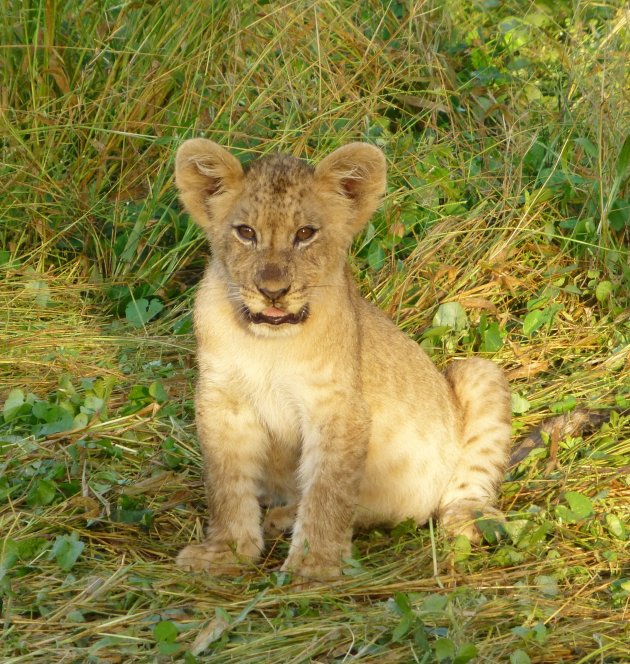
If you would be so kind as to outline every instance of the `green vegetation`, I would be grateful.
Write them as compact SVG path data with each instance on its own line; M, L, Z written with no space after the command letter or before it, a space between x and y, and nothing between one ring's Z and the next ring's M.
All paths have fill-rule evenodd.
M451 662L628 662L630 588L628 563L630 431L628 240L630 231L629 13L623 0L505 0L264 2L5 0L0 1L0 296L2 303L0 374L0 658L4 662ZM317 590L300 590L278 569L287 541L273 541L261 566L233 580L180 572L172 564L177 549L202 533L204 501L192 414L194 367L189 305L208 250L200 233L180 210L172 184L172 157L182 138L208 135L248 158L279 149L314 160L349 140L366 140L383 147L390 166L389 190L382 209L355 245L354 262L363 291L443 364L453 355L482 354L501 364L512 381L516 436L548 416L581 407L615 410L596 433L546 442L509 473L501 497L509 521L499 542L490 526L484 548L442 540L438 529L401 525L390 533L375 531L359 535L343 581Z

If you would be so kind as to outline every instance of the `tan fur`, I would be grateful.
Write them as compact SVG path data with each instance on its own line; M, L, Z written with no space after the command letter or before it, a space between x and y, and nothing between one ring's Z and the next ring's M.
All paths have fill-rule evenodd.
M227 572L240 562L258 560L263 548L262 500L277 506L266 515L265 528L274 532L292 527L292 541L284 568L309 578L323 579L338 576L343 556L349 555L353 527L396 523L411 517L421 524L437 514L451 534L464 533L475 539L474 518L491 512L508 454L510 434L509 385L498 367L482 359L456 361L443 376L416 343L406 337L376 307L361 298L345 263L352 236L362 228L377 206L385 188L385 159L377 148L357 142L334 151L315 168L289 156L276 155L257 160L246 170L221 146L200 138L183 143L176 156L176 180L184 206L208 235L213 255L196 297L195 316L199 369L196 404L198 434L203 454L210 516L207 540L182 549L177 562L185 568ZM269 319L279 313L289 318L274 326Z

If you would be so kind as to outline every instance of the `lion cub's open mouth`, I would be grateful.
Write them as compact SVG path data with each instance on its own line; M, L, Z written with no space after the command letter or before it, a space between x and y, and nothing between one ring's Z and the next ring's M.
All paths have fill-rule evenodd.
M255 324L259 324L264 323L276 326L284 324L298 324L304 322L307 318L309 313L308 306L305 305L298 313L289 313L276 307L269 307L260 312L256 313L252 312L248 309L245 310L245 314L248 320Z

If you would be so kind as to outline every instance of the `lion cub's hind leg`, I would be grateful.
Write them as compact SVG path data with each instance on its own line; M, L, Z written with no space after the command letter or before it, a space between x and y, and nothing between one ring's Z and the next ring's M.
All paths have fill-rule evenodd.
M443 526L450 536L465 535L473 542L480 540L480 534L475 525L475 519L484 516L502 519L502 515L495 507L498 489L504 474L509 455L511 431L511 397L508 383L502 370L492 362L478 358L451 363L444 373L457 398L462 420L461 456L451 479L441 499L438 515Z
M292 530L296 519L297 511L297 503L270 507L265 516L263 522L263 532L266 537L277 537Z

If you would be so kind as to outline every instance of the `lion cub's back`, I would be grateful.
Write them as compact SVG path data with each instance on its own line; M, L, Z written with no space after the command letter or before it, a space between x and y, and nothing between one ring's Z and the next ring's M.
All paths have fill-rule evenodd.
M448 383L419 345L396 327L386 315L371 303L363 301L361 309L362 333L362 377L366 398L372 407L377 409L386 402L391 409L398 403L408 414L418 413L435 418L445 419L455 419L454 399Z

